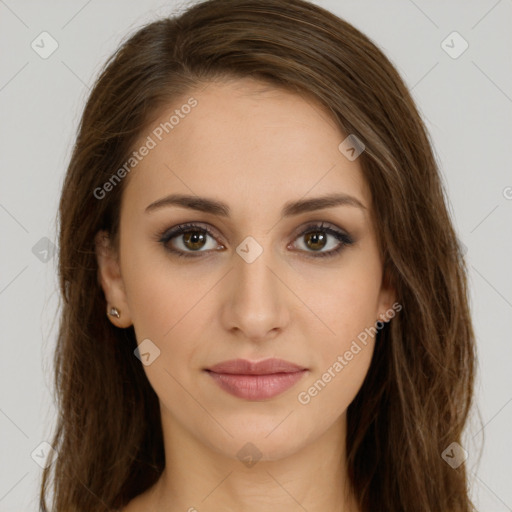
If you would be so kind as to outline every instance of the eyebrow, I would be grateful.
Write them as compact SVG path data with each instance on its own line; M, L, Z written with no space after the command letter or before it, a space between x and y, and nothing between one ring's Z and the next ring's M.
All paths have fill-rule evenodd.
M161 208L171 206L177 206L191 209L219 216L226 217L230 216L230 207L226 204L220 201L204 197L194 196L196 195L171 194L152 203L146 207L145 212L149 213ZM319 197L286 202L282 210L282 217L287 217L317 210L338 206L350 206L360 208L366 210L366 207L356 198L347 194L341 194L337 193Z

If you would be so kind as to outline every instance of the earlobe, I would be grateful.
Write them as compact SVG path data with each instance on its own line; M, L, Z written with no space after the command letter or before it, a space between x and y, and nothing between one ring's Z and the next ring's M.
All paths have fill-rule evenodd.
M104 293L106 300L106 312L109 319L115 326L124 328L132 325L131 318L127 302L124 284L120 269L118 256L111 244L111 240L107 231L102 230L97 232L95 239L95 249L98 266L98 281Z
M395 306L397 300L397 296L395 288L389 276L389 272L385 272L382 281L380 295L378 320L384 322L389 323L396 313Z

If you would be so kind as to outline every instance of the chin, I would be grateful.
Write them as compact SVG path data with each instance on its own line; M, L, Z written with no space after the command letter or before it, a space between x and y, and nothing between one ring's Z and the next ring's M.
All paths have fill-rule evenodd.
M226 434L220 439L209 439L209 445L216 452L228 458L239 459L242 463L244 459L260 461L274 461L283 459L292 455L308 443L307 428L302 427L298 431L290 425L286 428L287 419L280 425L285 415L277 420L276 419L254 422L246 428L238 423L236 429L226 424L227 430L232 433L233 437ZM249 462L246 466L251 467Z

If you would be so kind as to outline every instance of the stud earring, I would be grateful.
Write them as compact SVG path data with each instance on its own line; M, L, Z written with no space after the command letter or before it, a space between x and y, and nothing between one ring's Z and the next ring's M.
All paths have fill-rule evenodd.
M120 313L118 309L114 307L112 307L109 312L110 316L113 316L117 318L120 318Z

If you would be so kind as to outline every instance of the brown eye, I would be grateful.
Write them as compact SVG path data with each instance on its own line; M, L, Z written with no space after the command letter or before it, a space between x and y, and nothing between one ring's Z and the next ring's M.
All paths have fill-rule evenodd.
M205 256L214 251L226 248L222 244L218 243L214 235L208 228L193 224L183 224L168 230L159 236L158 240L168 252L181 257L196 257ZM310 257L328 257L336 255L346 247L351 245L355 242L348 234L341 230L326 226L322 223L308 226L296 239L298 247L302 253Z
M183 244L188 248L194 251L200 249L204 246L206 242L207 234L203 231L195 230L197 231L191 231L185 232L182 236Z
M324 248L327 242L327 238L325 233L319 232L310 232L305 235L306 245L309 248L315 251L320 250Z
M300 243L297 244L299 249L308 256L313 257L328 257L336 255L346 247L351 245L355 242L349 235L342 231L331 227L325 226L323 223L319 225L313 225L307 226L305 231L300 234L297 239ZM329 250L324 250L326 248Z
M167 231L160 236L159 240L164 246L166 250L179 256L188 256L195 257L219 248L223 248L223 246L217 243L212 233L206 228L193 224L180 225Z

